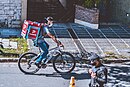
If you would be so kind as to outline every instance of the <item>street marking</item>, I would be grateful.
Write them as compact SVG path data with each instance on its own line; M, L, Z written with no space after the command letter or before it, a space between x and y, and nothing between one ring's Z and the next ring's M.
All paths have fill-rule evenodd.
M119 51L114 45L107 37L100 29L98 29L102 34L108 41L114 48L119 55L120 55L120 52Z
M73 28L73 30L74 32L82 46L85 51L86 51L84 45L83 44L74 30Z
M125 28L120 25L119 27L120 27L126 32L129 34L130 34L130 32L128 32Z
M69 34L76 47L77 48L79 53L80 53L80 50L77 45L70 33L68 30L68 32Z
M85 30L85 32L86 30L94 42L103 54L104 54L103 50L102 49L93 37L88 30L84 28Z
M74 30L72 26L72 25L69 24L70 27L75 35L76 35L77 41L79 41L79 44L81 44L81 46L78 46L78 44L76 44L80 50L80 52L83 51L87 52L85 49L85 48L78 36ZM70 33L70 35L71 35L71 34ZM73 38L73 37L72 36L72 38Z
M80 52L76 44L72 38L70 34L69 34L74 44L78 51L79 52ZM58 36L56 35L58 35L54 29L53 30L55 34L56 38L58 38Z
M68 31L70 35L73 39L79 50L79 52L86 51L82 45L78 37L72 28L71 27L69 31L68 29ZM70 31L71 30L73 31ZM72 33L73 33L73 34L72 35Z
M127 47L130 47L119 35L110 27L109 27L120 39L123 43L124 42Z

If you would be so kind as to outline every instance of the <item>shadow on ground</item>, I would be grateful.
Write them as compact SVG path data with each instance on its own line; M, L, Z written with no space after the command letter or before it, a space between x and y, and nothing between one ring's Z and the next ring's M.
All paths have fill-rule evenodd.
M119 65L120 66L109 67L110 69L108 74L109 78L108 79L108 83L110 83L114 85L116 85L116 87L120 87L121 86L122 87L121 85L126 84L124 85L128 84L129 84L129 85L129 87L130 87L130 85L129 81L130 83L130 67L123 67ZM124 87L126 86L123 86Z
M32 74L35 75L40 76L53 77L58 77L63 78L69 80L70 80L71 76L74 76L76 80L90 79L90 75L87 73L83 73L79 74L75 73L58 73L54 72L50 74L41 73L37 74Z

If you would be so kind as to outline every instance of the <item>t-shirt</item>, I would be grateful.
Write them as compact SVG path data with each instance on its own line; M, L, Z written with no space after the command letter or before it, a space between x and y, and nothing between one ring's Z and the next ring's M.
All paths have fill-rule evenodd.
M44 42L44 36L43 35L50 33L48 27L46 26L45 25L42 29L44 30L41 30L40 35L38 39L38 43L40 43Z

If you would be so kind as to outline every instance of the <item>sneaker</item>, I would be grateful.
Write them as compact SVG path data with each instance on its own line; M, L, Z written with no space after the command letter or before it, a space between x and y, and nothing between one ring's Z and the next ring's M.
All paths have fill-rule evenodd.
M39 68L41 68L40 63L36 63L35 61L35 65Z
M48 66L46 64L42 63L41 66L42 68L46 68Z

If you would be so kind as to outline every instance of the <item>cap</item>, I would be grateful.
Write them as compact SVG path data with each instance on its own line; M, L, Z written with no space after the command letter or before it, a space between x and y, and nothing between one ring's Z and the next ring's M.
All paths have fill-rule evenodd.
M53 19L53 17L47 17L46 19L47 21L50 20L52 21Z
M96 53L92 52L91 52L89 57L87 58L90 60L100 59L100 58Z

